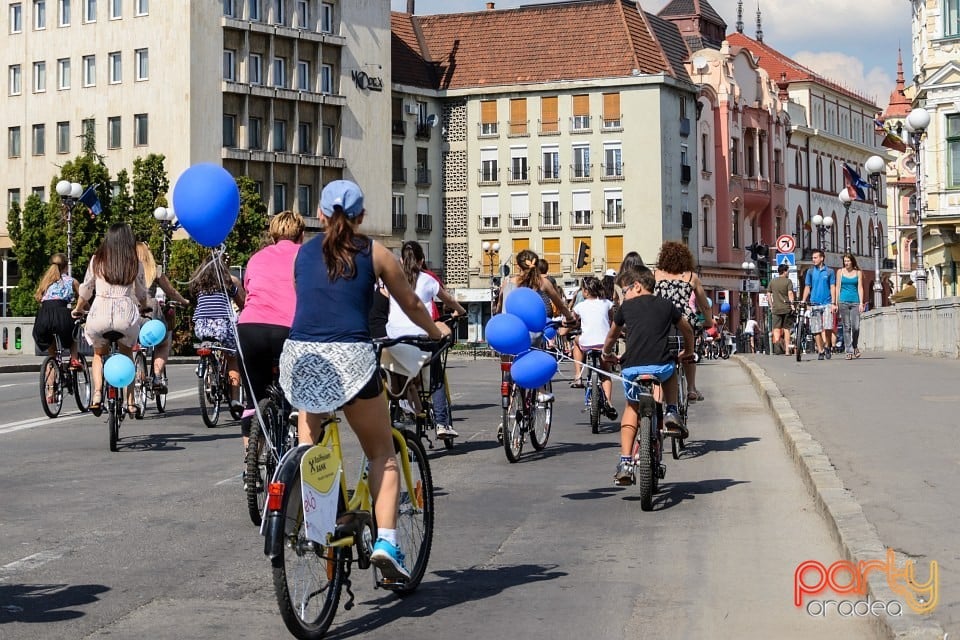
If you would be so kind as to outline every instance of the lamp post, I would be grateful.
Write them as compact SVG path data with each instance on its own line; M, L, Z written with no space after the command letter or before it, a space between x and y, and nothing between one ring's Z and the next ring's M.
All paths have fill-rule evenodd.
M83 192L83 187L78 183L72 183L66 180L60 180L56 186L56 190L59 195L66 214L67 234L67 271L68 275L72 275L72 212Z
M923 263L922 239L923 235L922 222L924 205L922 197L923 177L921 155L921 144L923 136L930 122L930 115L924 108L918 107L911 111L906 120L906 128L911 134L911 141L914 151L916 166L916 198L917 202L916 217L916 269L914 274L917 300L926 300L926 274Z
M756 264L751 261L745 261L741 263L741 267L744 271L744 285L743 287L746 298L746 318L752 317L752 311L751 307L752 299L749 283L756 269Z
M874 272L873 295L873 309L879 309L882 305L882 286L880 279L881 245L879 216L878 209L879 191L881 187L881 176L886 164L882 157L873 154L865 163L865 167L868 172L873 193L873 214L871 223L874 229L874 241L873 252L875 265Z
M813 216L811 221L813 225L817 227L818 241L818 248L822 253L823 249L824 239L828 229L833 225L834 221L832 217L828 215L822 217L819 213Z
M155 219L159 222L162 233L162 273L166 274L168 266L169 256L168 244L172 237L172 233L179 228L179 222L172 208L162 207L157 207L154 212Z
M853 200L846 188L839 192L838 197L842 204L845 210L844 229L844 253L851 254L851 241L849 215L849 211Z
M494 293L495 291L495 280L494 259L497 255L500 249L500 242L494 242L484 241L482 244L482 249L489 259L490 267L490 283L491 305L491 317L494 312L494 307L496 302Z

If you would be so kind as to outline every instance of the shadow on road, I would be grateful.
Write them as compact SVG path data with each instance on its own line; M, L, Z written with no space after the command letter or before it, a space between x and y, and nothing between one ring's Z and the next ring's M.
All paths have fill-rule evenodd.
M670 508L686 500L693 500L699 495L705 495L723 491L736 485L749 483L746 481L739 481L731 479L713 479L694 482L661 483L659 492L654 496L653 505L654 510L661 510ZM637 501L641 499L638 491L623 496L624 501Z
M572 500L584 500L604 498L610 497L621 492L623 488L610 486L612 487L607 487L595 488L584 492L567 494L562 495L561 497Z
M441 579L423 583L415 593L402 599L390 594L357 604L371 608L369 612L329 632L326 637L334 639L354 637L404 618L430 617L438 610L494 596L507 589L568 576L566 572L556 570L558 565L523 564L488 568L474 568L432 572Z
M56 585L0 584L0 624L15 622L28 623L45 623L71 620L87 615L82 611L71 608L90 604L99 601L99 594L110 590L108 586L94 584L80 585Z
M756 437L742 437L738 438L732 438L725 440L686 440L685 447L680 454L680 459L690 459L702 456L708 453L715 452L726 452L735 451L740 449L751 443L760 440Z
M121 451L125 449L147 451L169 451L186 449L182 444L216 441L226 439L236 439L241 437L239 433L213 432L203 435L187 433L178 433L152 434L144 436L124 436L121 426L121 438L117 446Z

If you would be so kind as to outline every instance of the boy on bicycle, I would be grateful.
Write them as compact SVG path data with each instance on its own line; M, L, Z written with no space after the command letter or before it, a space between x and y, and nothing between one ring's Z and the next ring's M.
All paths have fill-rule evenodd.
M627 401L621 420L621 451L614 479L616 484L622 486L631 484L633 479L632 450L637 431L639 403L628 398L635 397L632 380L642 373L654 374L660 382L666 405L664 424L668 429L675 430L684 438L688 437L688 431L680 418L677 405L678 397L678 380L675 372L677 359L682 361L692 356L694 337L692 329L679 310L669 301L654 295L655 279L651 270L626 269L621 271L617 282L623 290L625 300L617 311L603 346L603 358L613 364L618 360L612 350L621 333L626 330L626 346L620 362L624 379L624 391ZM676 360L671 352L669 338L673 335L675 327L682 335L682 350Z

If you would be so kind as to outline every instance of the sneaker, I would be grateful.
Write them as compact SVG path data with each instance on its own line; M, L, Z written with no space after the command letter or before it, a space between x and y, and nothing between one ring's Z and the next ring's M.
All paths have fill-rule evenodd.
M455 438L459 436L458 432L451 427L453 426L447 426L440 424L436 424L436 434L438 438Z
M398 547L379 537L375 544L370 559L372 564L379 569L384 578L403 581L409 580L410 575L404 564L404 555Z
M298 426L298 422L299 412L297 409L293 409L288 416L288 425L295 428Z
M620 461L617 466L616 472L614 476L615 484L617 486L628 486L635 483L635 479L633 471L633 466L631 462L624 461Z
M833 358L833 349L828 349L824 352L826 355L828 361L832 356Z
M542 392L538 392L537 397L537 402L543 404L554 401L554 394L550 393Z
M611 405L607 405L605 410L605 414L608 419L612 421L617 419L619 415L617 409Z
M823 361L826 357L824 352L819 352L818 354L818 358L816 359Z
M154 374L152 377L152 385L153 389L156 394L165 394L168 392L166 380L160 376Z
M677 411L673 410L668 410L664 416L664 423L668 430L678 430L681 438L686 439L689 435L687 427L683 423Z
M412 405L408 400L404 399L399 399L399 405L402 411L409 414L415 414L415 411Z

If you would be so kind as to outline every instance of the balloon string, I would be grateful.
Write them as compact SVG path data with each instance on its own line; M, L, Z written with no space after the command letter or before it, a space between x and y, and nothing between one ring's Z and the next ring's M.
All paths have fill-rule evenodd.
M624 378L614 373L595 367L583 362L581 366L589 370L595 371L599 374L624 382L636 388L644 386L641 383ZM573 358L564 354L549 349L545 349L537 347L531 347L531 350L540 351L576 363L577 361Z

